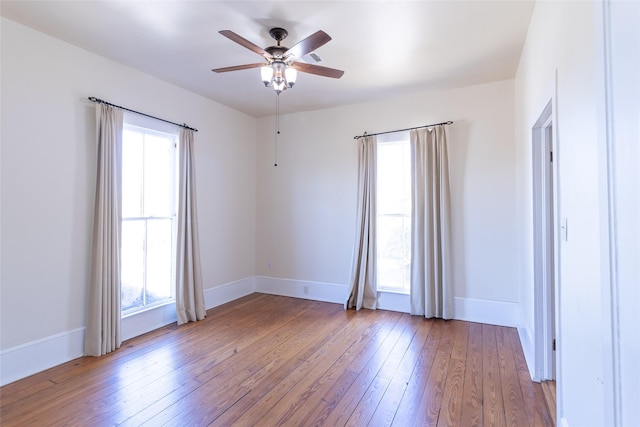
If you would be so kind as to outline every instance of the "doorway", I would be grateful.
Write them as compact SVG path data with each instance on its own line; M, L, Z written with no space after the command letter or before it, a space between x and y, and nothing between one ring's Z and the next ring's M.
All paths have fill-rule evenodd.
M535 380L542 381L555 380L556 342L555 314L556 310L555 298L556 278L556 214L556 185L554 177L554 148L554 127L552 101L550 100L546 106L532 129L532 168L533 178L534 284L535 348ZM566 224L562 224L561 229L566 233Z

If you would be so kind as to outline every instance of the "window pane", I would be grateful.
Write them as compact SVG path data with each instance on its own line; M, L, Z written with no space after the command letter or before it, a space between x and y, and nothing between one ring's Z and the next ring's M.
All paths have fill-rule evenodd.
M145 221L122 221L121 266L121 309L124 311L131 308L142 306L144 303L143 292L144 288L145 246Z
M133 311L173 298L173 271L175 246L174 233L176 186L176 135L157 132L153 130L129 126L123 132L123 167L122 178L123 196L121 298L122 312Z
M175 184L175 158L174 154L175 150L173 138L170 138L146 134L145 139L144 162L144 216L150 217L155 216L171 216L174 214Z
M378 143L377 186L377 239L378 263L377 280L379 288L393 291L408 292L409 288L411 253L411 211L410 148L408 140L396 142L388 142Z
M147 260L147 280L146 295L148 304L164 299L172 297L172 219L156 219L148 221Z
M143 134L132 130L125 130L123 134L122 159L122 213L123 217L138 217L142 215L143 163Z
M378 180L377 193L379 202L378 205L378 214L382 215L387 214L398 214L404 212L405 204L405 195L403 190L405 177L403 168L404 164L403 159L404 152L402 144L394 143L390 144L378 144L378 168L377 172Z

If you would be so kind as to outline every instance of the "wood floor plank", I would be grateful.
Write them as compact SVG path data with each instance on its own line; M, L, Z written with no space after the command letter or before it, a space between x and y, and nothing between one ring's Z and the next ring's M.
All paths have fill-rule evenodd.
M398 378L392 378L381 399L374 413L369 422L369 426L374 427L387 427L392 425L398 408L407 388L407 382Z
M370 423L373 426L391 426L401 401L406 391L407 385L418 361L426 340L433 324L433 322L418 316L411 316L411 323L413 331L410 341L399 362L382 368L380 374L381 378L386 378L390 379L390 384L378 405Z
M298 379L306 374L315 360L314 355L322 350L329 342L343 331L342 327L345 319L353 316L347 312L346 317L339 315L325 321L321 319L310 328L307 334L303 335L304 341L296 341L299 347L297 351L292 353L280 353L267 356L264 367L255 373L241 384L251 390L247 397L236 403L232 408L217 419L213 421L213 425L229 425L237 421L240 413L247 419L259 419L265 411L278 402L282 396ZM276 366L273 360L280 361Z
M556 423L556 414L557 410L556 401L556 390L555 381L545 381L540 383L550 415L554 423Z
M443 426L458 426L462 425L460 421L462 411L463 393L466 365L464 360L452 358L449 367L449 371L447 375L446 388L444 393L437 423L438 427Z
M518 332L515 328L507 328L507 335L509 338L514 357L515 362L517 371L524 371L528 372L528 368L524 354L521 346L519 337Z
M367 319L372 314L368 310L357 314L350 310L344 318L348 321L340 328L334 328L328 338L323 336L307 350L303 350L303 355L296 357L301 363L297 363L294 369L283 375L278 371L273 374L273 378L269 377L265 387L257 388L257 399L252 399L252 406L243 411L228 416L240 425L255 425L261 420L268 424L275 424L281 418L285 418L299 407L308 397L308 386L324 374L327 370L353 342L357 336L356 331L362 331L361 327L366 327L368 323ZM227 417L223 416L214 421L212 425L226 425ZM303 386L298 386L298 382L306 381ZM300 399L299 403L296 398Z
M292 425L301 425L308 413L314 411L316 405L322 405L323 392L330 388L333 380L341 377L351 383L357 375L356 371L347 369L354 360L368 360L367 354L372 351L368 344L373 340L382 339L390 332L384 327L386 322L397 322L398 313L382 312L369 314L379 318L378 322L360 325L366 329L359 328L353 331L353 336L346 338L352 343L344 348L335 346L331 356L326 357L333 361L327 369L323 368L314 369L311 375L307 376L297 383L291 390L291 394L298 396L297 398L277 407L272 408L264 415L265 422L274 422Z
M52 422L65 422L64 418L59 419L50 413L53 407L57 408L56 414L68 413L77 423L92 415L89 411L99 411L104 408L111 414L116 413L113 409L112 397L131 396L131 386L139 388L148 384L186 364L193 363L184 359L184 349L188 349L187 355L201 347L200 343L208 337L201 334L194 334L193 324L188 324L181 329L179 334L175 333L169 338L163 340L164 345L160 346L142 337L124 345L122 350L99 358L84 358L85 362L71 374L65 374L57 377L59 393L68 397L63 403L46 398L40 399L39 408L28 416L38 420L39 412L45 413L44 418ZM260 305L247 313L243 319L251 319L250 326L260 321L259 317L252 318L249 314L274 311ZM75 415L76 401L79 396L84 397L84 402L94 402L87 405L87 410L81 411L82 416ZM116 375L111 374L105 379L100 378L104 373L99 367L110 362L116 367ZM204 325L215 321L216 315L202 321ZM293 299L285 301L279 301L280 305L287 303L292 305L297 302ZM214 340L215 333L208 336L209 340ZM69 411L59 410L69 406ZM130 354L135 351L135 357ZM246 325L240 321L239 325ZM157 336L155 330L152 335ZM194 342L193 337L198 337Z
M387 347L383 347L378 350L384 360L372 360L367 364L346 392L346 394L331 411L329 415L324 421L324 425L343 425L348 421L356 407L361 404L360 402L365 393L369 390L371 383L377 379L382 383L389 384L394 377L393 374L398 368L415 334L415 318L405 314L398 323L398 332L400 335L393 345L393 347L385 357L384 352ZM397 406L395 403L390 410L388 416L390 425ZM380 361L383 361L382 365L378 371L374 373ZM379 403L375 409L379 410ZM373 419L380 419L379 415ZM380 398L383 397L385 390Z
M483 418L485 426L494 426L501 427L506 425L504 405L502 394L500 374L495 331L495 326L489 325L482 325L483 345Z
M505 419L506 425L513 427L527 426L528 423L518 376L510 340L506 333L506 327L495 326L497 350L500 373L501 387L504 406Z
M214 352L209 351L206 355L190 351L186 353L181 350L185 347L200 348L199 344L181 342L182 346L168 346L146 353L135 359L136 366L127 365L128 374L123 377L127 378L111 387L99 389L100 398L90 399L95 402L90 407L83 411L83 418L74 417L76 422L88 422L97 419L107 419L111 421L112 416L126 412L133 407L145 407L148 403L147 399L156 397L154 393L136 393L136 390L145 390L149 384L160 384L167 381L161 381L162 377L175 371L180 366L188 365L192 367L188 372L182 372L181 380L198 378L203 360L207 360L206 364L208 372L213 372L212 366L225 360L235 354L237 350L228 347L247 346L255 337L259 336L260 329L258 325L260 319L256 317L250 332L245 334L236 331L237 340L228 340L229 344L216 348ZM279 319L283 321L297 315L303 310L311 306L305 302L299 303L293 299L286 299L279 302L280 311L269 310L252 312L262 313L260 317L272 320ZM184 385L184 381L170 381L170 387L180 387ZM123 406L123 411L113 411L115 405ZM65 419L58 420L54 422L67 423ZM131 378L138 378L137 382L131 383ZM197 383L191 387L195 390L199 388ZM117 418L112 421L116 423L123 421ZM160 389L166 393L169 389ZM197 380L201 383L207 381Z
M287 363L289 367L294 367L296 362L301 363L300 356L300 349L305 349L311 341L315 340L314 335L321 337L326 336L333 326L335 328L341 321L330 322L331 317L341 312L340 308L335 305L324 305L321 311L315 310L309 313L309 317L303 316L295 320L296 327L290 340L277 346L270 351L264 354L262 359L257 353L257 348L246 348L245 357L249 364L246 368L248 375L235 380L240 381L245 380L239 386L249 390L253 389L252 377L259 376L264 377L265 373L270 372ZM125 425L134 426L150 418L154 414L167 408L182 398L185 393L190 394L193 390L176 389L175 395L169 394L162 399L145 408L142 412L138 413L126 420ZM196 389L201 383L202 377L198 377L199 381L195 381L191 388ZM228 361L235 367L237 359ZM269 336L267 340L273 339L278 344L277 338ZM266 365L264 360L269 361Z
M468 330L468 346L466 362L462 401L462 410L460 420L460 425L465 426L475 427L484 425L483 412L483 344L482 325L477 323L470 323Z
M455 326L453 322L447 321L442 324L442 335L436 353L436 357L430 370L418 410L417 425L430 426L437 426L446 385L454 342Z
M438 345L439 346L444 324L443 321L433 320L427 320L431 326L429 334L426 339L417 362L415 365L393 421L391 425L398 426L402 426L415 425L417 417L422 415L419 411L426 385L428 381L430 372L436 358Z
M548 426L555 426L555 422L549 413L540 384L532 381L528 373L524 371L519 371L518 374L519 378L528 418L530 425L535 427Z
M371 419L376 409L378 404L388 387L390 380L384 378L376 377L364 394L357 405L352 412L350 417L344 425L354 427L369 425ZM327 422L325 425L329 425Z
M373 401L378 395L379 388L371 389L372 383L378 378L382 368L390 363L399 363L399 359L395 355L405 352L410 340L407 335L413 336L410 317L406 315L400 315L398 320L386 339L382 340L370 357L365 361L366 354L362 353L355 357L362 363L360 371L357 373L358 363L350 363L351 369L357 374L353 380L351 375L344 375L334 381L330 388L325 391L319 390L322 394L322 404L318 404L313 411L309 412L303 421L304 425L343 425L352 418L352 414L358 407L363 405L362 400L368 392L367 407L374 405L372 409L376 409L377 403ZM357 409L362 412L360 419L371 408ZM385 379L381 384L388 384L389 380ZM380 391L384 394L384 388Z
M454 337L453 350L452 348L451 357L452 359L461 360L466 360L468 346L469 330L469 323L455 320L449 321L452 323L455 336Z
M178 327L172 324L123 343L122 348L105 356L80 358L0 388L0 421L3 426L48 425L135 426L178 425L327 425L411 426L416 425L462 426L517 425L547 426L556 424L546 401L556 398L551 387L531 382L516 329L458 321L428 320L417 316L378 310L345 311L341 305L262 294L253 294L208 311L206 319Z

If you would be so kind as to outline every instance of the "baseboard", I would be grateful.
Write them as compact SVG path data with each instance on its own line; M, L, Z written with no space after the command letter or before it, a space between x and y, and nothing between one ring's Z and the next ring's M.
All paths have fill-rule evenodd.
M173 323L177 320L175 307L175 303L171 303L135 313L122 319L122 340L124 341ZM232 282L204 290L205 306L207 310L245 296L254 292L255 284L254 276L244 279Z
M560 419L558 424L562 427L569 427L569 425L566 419L567 418L560 418Z
M530 376L533 381L539 382L539 378L537 380L534 372L535 368L534 347L533 341L527 328L520 325L517 329L524 355L528 370L529 370Z
M344 304L348 289L346 285L331 283L260 276L256 276L255 291L263 293ZM454 301L455 319L502 326L517 327L520 323L518 303L455 297ZM410 313L409 295L389 292L379 292L377 308L386 310Z
M213 288L205 289L205 305L207 310L251 294L256 292L256 278L252 276L247 278L221 285Z
M85 328L79 328L74 330L62 333L13 347L0 352L0 386L10 383L58 365L83 356ZM175 303L158 306L133 314L122 319L121 328L122 341L130 339L172 323L176 321ZM210 309L250 294L255 292L255 277L244 279L211 288L205 289L205 307Z
M519 311L520 317L519 325L517 328L520 341L529 373L532 380L539 382L539 379L536 379L535 370L535 348L533 339L532 330L528 325L521 310Z
M2 386L77 358L83 356L85 327L76 329L6 349L0 352L0 386Z
M346 296L347 289L346 285L331 283L301 280L277 278L264 276L257 276L255 279L255 291L261 293L285 296L333 303L344 304Z
M510 302L487 300L468 298L454 297L454 315L455 319L479 323L483 323L500 326L516 327L520 325L519 318L520 311L518 303Z
M7 349L0 352L0 386L4 385L82 356L84 344L84 327ZM210 309L255 292L293 297L340 304L344 304L347 292L347 286L342 284L257 276L247 278L205 290L205 307ZM463 298L454 298L455 319L505 326L518 326L518 304L505 302ZM126 340L172 323L176 321L174 304L167 304L124 318L122 324L122 337ZM408 295L381 292L378 303L380 309L409 313L409 299Z

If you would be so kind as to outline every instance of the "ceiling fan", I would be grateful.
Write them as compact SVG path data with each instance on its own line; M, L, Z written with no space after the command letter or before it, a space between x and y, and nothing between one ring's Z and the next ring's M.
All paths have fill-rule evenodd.
M262 80L266 87L272 86L277 93L292 87L295 83L298 71L326 77L339 78L343 75L345 71L297 61L303 57L332 40L330 36L323 31L318 31L301 41L291 48L281 46L281 41L287 37L288 31L282 28L272 28L269 32L272 38L276 40L277 45L264 48L258 46L230 30L221 30L219 33L246 48L262 56L267 62L263 62L212 69L213 72L220 73L255 68L261 68Z

